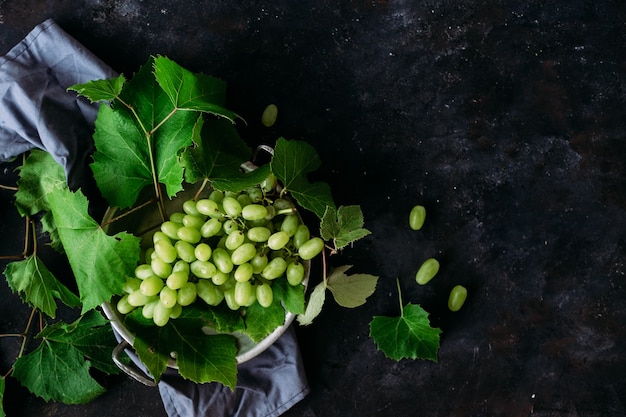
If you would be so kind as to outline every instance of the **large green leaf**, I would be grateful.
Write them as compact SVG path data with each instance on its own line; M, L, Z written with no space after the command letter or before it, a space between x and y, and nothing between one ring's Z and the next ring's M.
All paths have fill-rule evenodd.
M313 147L305 142L278 138L270 165L272 173L281 180L285 188L295 198L299 205L313 212L321 219L325 212L327 206L335 207L329 185L323 182L309 183L307 175L318 168L320 164L319 156Z
M157 83L152 72L152 60L139 70L125 86L113 107L101 106L95 125L94 139L96 150L92 167L95 178L102 193L111 205L124 208L132 206L143 188L154 183L154 177L165 186L167 194L170 198L182 189L183 169L178 163L178 157L181 151L192 143L192 134L198 115L189 111L177 111L166 94Z
M93 311L71 324L59 322L47 327L37 336L43 341L34 351L17 359L14 366L13 376L32 392L47 401L51 400L71 404L87 403L104 392L104 388L91 377L89 369L97 364L98 369L108 372L116 370L112 362L104 366L104 356L109 355L116 343L109 324L97 312Z
M236 357L237 351L236 340L233 336L226 334L219 334L207 335L203 330L203 326L213 328L215 317L210 314L203 314L200 309L189 308L184 310L180 317L170 320L165 326L158 328L140 319L138 314L133 314L132 328L135 333L134 347L140 359L146 366L153 377L158 380L165 370L171 352L175 352L177 365L182 376L197 383L219 382L232 389L236 386L237 374L237 366ZM227 327L236 327L232 321Z
M278 327L284 324L285 318L285 310L279 302L274 302L268 307L263 307L259 304L255 303L251 306L247 308L246 321L246 333L250 338L256 342L258 342L273 332Z
M127 276L132 274L139 258L140 249L139 244L140 239L127 233L119 233L113 236L107 235L97 222L89 216L87 209L87 198L79 191L74 193L66 189L49 194L50 206L55 218L60 237L75 276L84 312L94 308L106 301L110 301L112 295L121 293L121 288Z
M405 358L412 359L428 359L436 362L440 339L441 329L431 327L427 312L419 305L409 303L402 309L402 314L398 317L375 316L370 323L370 334L380 350L388 357L397 361Z
M73 307L80 305L79 298L60 282L52 274L38 256L32 255L23 260L12 262L7 265L4 272L8 283L12 290L20 294L23 300L32 306L38 309L50 317L54 318L56 314L57 306L55 299L58 299L67 305Z

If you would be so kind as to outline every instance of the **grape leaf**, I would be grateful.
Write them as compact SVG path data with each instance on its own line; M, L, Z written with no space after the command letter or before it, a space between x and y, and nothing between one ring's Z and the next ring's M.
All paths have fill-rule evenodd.
M348 275L344 274L353 266L340 266L331 271L327 279L327 285L334 297L336 302L343 307L352 308L363 305L368 297L374 293L378 280L377 276L366 274L358 274Z
M80 404L89 402L104 392L104 388L95 381L89 374L90 368L98 361L100 370L112 370L116 367L112 364L103 367L100 360L105 352L110 353L116 343L108 323L97 311L93 311L71 324L58 322L45 328L37 337L43 340L34 351L17 359L14 365L13 376L19 380L21 384L37 395L47 401L51 400L71 404ZM96 358L95 362L91 362L90 358Z
M157 381L165 370L171 352L176 352L176 361L180 375L197 383L219 382L233 389L236 384L237 367L236 358L237 351L236 340L233 336L226 334L207 335L202 330L203 326L211 324L210 316L198 315L198 309L184 309L180 317L169 321L164 327L156 328L152 324L140 325L137 319L134 324L135 338L134 347L139 357Z
M258 184L269 175L269 167L262 167L248 173L243 173L240 166L251 157L251 150L240 137L232 124L224 119L209 119L205 120L201 118L194 131L193 140L193 146L186 148L182 154L180 163L185 169L185 180L189 183L194 183L205 179L210 180L213 187L219 190L237 192Z
M58 233L58 230L54 221L54 217L52 213L48 211L47 213L40 218L41 228L42 232L47 233L49 237L50 241L49 245L56 251L60 253L64 253L64 249Z
M280 279L274 281L272 285L274 301L282 302L286 310L295 314L303 314L305 311L305 289L304 285L298 285L294 286L290 285L286 279Z
M319 315L322 309L325 300L326 292L326 287L324 282L320 282L313 290L309 298L306 308L305 313L297 315L297 320L300 325L308 325L312 323L315 317Z
M63 245L76 280L84 312L94 308L105 301L110 301L112 295L121 293L121 287L127 276L132 274L136 265L140 250L139 243L139 238L123 232L110 237L94 219L89 216L87 199L80 191L74 192L64 189L50 194L48 198Z
M32 215L49 210L48 195L57 190L67 188L65 173L62 166L55 161L49 153L38 149L33 149L25 161L23 165L18 168L20 177L17 183L18 187L15 204L18 210L22 216Z
M336 247L341 249L353 242L370 234L369 230L363 228L363 215L360 206L354 205L350 206L341 206L337 209L328 205L321 221L320 228L321 235L324 240L334 240Z
M280 179L286 189L302 207L313 212L321 219L323 216L327 206L335 207L329 185L323 182L310 183L306 175L320 167L319 156L314 148L305 142L279 138L276 144L270 167L273 174Z
M0 378L0 417L6 417L6 415L4 411L3 402L4 395L5 389L5 377L3 376L1 377Z
M89 99L92 103L100 101L110 101L118 97L126 81L125 76L121 75L110 79L98 80L92 80L82 84L77 84L69 87L67 91L74 91L79 95L83 96Z
M123 208L132 206L143 188L152 184L155 175L159 182L165 184L167 194L170 198L182 189L183 169L178 163L178 156L182 149L191 144L194 126L197 120L197 113L186 111L176 111L166 94L158 86L151 71L152 66L150 61L139 70L120 93L120 100L127 105L101 106L95 124L94 141L96 149L94 161L91 165L97 184L103 195L111 205Z
M55 298L60 300L67 305L73 307L80 305L79 298L60 282L55 278L38 256L32 255L23 260L12 262L7 265L4 272L9 285L14 292L19 293L24 301L51 317L55 318L57 306Z
M237 117L235 113L223 107L226 95L226 83L218 78L199 73L192 73L167 57L158 56L154 60L154 72L157 82L166 93L175 107L179 109L194 110L212 114L226 118L232 122Z
M380 350L389 358L398 361L404 358L413 359L427 359L437 362L437 354L439 347L441 329L431 327L427 312L419 305L408 303L403 309L400 317L375 316L370 323L370 334Z
M285 320L285 310L279 302L273 302L270 306L266 308L257 303L247 308L246 317L246 328L245 332L253 341L258 342L270 334L279 326L283 325Z

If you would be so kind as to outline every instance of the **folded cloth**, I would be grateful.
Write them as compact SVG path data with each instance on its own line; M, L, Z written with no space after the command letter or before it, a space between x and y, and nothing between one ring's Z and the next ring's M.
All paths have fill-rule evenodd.
M6 161L32 148L47 150L66 170L69 186L74 189L82 186L85 179L90 177L87 170L89 155L93 152L91 137L98 106L65 91L69 86L95 79L115 77L115 72L61 29L53 20L48 20L33 29L24 39L0 59L0 161Z
M70 187L79 189L92 177L88 165L93 148L92 134L98 106L67 92L67 87L92 80L110 78L118 74L61 29L51 18L35 27L23 40L0 59L0 161L7 161L32 148L47 150L65 169ZM182 378L173 370L167 372L159 384L159 389L166 411L170 417L194 417L198 416L227 417L277 417L308 394L309 390L293 328L288 331L272 346L258 356L239 366L238 386L234 392L218 383L196 384Z

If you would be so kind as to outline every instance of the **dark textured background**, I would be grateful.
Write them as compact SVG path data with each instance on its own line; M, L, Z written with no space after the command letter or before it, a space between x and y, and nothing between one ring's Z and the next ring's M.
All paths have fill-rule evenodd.
M353 269L382 276L377 292L364 307L349 311L330 304L315 324L298 332L312 393L285 415L289 417L404 416L551 416L586 417L626 415L626 322L625 287L626 204L625 159L626 5L621 1L364 1L223 1L0 0L0 54L4 54L37 24L52 16L61 27L119 72L132 73L152 54L164 54L190 69L218 76L228 81L230 106L251 122L243 133L251 145L275 140L278 136L309 141L318 149L323 163L318 177L331 183L338 204L361 204L372 236L356 244L341 260L355 265ZM438 363L422 361L391 361L378 352L367 331L372 315L398 315L396 278L400 279L405 301L423 304L443 333ZM4 402L9 416L165 416L157 391L122 376L104 380L109 392L85 407L47 404L26 395L12 382ZM2 252L19 253L22 221L11 216L10 192L0 191ZM21 330L29 313L1 283L0 332ZM424 288L414 284L414 273L423 259L436 255L443 265L438 277ZM447 291L458 282L467 286L470 295L462 311L454 314L446 310ZM407 212L414 203L423 203L428 211L426 227L418 233L407 229ZM279 105L279 122L271 129L261 129L256 119L270 101ZM1 339L3 373L7 371L10 355L18 349L14 340ZM2 181L10 181L10 170L3 165Z

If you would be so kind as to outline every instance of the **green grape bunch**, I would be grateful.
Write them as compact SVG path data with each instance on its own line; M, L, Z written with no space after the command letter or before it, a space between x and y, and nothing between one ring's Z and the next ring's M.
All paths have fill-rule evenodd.
M116 304L117 310L124 315L139 307L145 319L151 319L158 326L165 326L169 320L179 317L183 308L197 302L203 302L210 306L217 306L224 302L231 310L240 310L256 303L266 308L273 304L272 282L283 279L293 286L302 285L306 270L304 263L316 257L324 250L325 242L319 237L311 236L310 229L303 223L294 203L286 197L268 198L268 186L264 183L238 193L213 190L207 198L186 200L182 205L182 211L173 213L169 217L152 236L152 246L146 249L143 262L136 267L134 276L128 277L123 287L123 294Z

